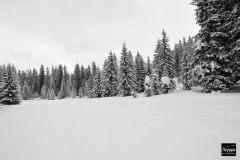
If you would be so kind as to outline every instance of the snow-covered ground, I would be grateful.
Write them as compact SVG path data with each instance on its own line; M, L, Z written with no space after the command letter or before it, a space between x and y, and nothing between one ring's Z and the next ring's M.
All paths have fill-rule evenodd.
M0 160L214 160L225 159L227 160L240 159L240 93L224 93L204 94L191 91L187 92L180 92L146 98L142 96L135 99L132 97L121 97L94 99L67 99L50 101L46 100L24 101L21 105L11 106L8 108L2 106L0 112ZM237 157L221 157L221 143L230 142L237 143Z

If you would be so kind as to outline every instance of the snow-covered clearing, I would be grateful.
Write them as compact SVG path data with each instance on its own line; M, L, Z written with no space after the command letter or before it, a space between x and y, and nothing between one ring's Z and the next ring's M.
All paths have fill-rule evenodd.
M240 143L240 93L222 93L206 94L190 91L188 92L181 92L145 98L142 95L135 99L132 97L121 97L94 99L72 99L56 100L52 101L46 100L24 101L21 105L5 107L0 111L0 160L182 160L197 160L240 159L240 153L239 147ZM221 157L221 142L230 142L237 143L237 157Z

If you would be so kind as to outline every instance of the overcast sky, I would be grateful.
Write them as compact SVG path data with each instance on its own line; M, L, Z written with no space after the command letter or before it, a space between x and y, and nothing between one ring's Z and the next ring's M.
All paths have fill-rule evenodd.
M66 64L71 72L75 64L86 65L95 60L98 65L102 66L104 58L106 58L110 50L116 53L119 59L121 48L124 41L126 42L127 46L134 54L138 51L143 55L145 60L148 55L152 58L153 53L157 39L161 38L161 33L164 28L170 39L170 44L171 48L184 36L194 35L198 32L199 28L195 21L194 8L196 7L190 5L191 0L0 0L0 63L13 63L19 69L24 69L36 67L38 70L41 64L51 67L51 65Z

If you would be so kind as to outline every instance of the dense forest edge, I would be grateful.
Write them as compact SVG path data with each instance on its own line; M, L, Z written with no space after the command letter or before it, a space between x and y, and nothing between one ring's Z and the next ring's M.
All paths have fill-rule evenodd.
M50 68L41 65L40 69L18 70L12 64L6 64L0 65L0 103L5 105L18 104L23 100L38 98L53 100L57 98L61 99L70 97L73 98L77 97L81 98L83 97L94 98L118 96L128 96L132 95L137 98L137 93L143 93L147 96L157 95L170 92L176 90L176 83L182 84L184 90L190 90L195 86L201 86L204 93L219 92L225 91L240 85L240 2L236 0L211 1L193 0L191 4L196 6L195 14L197 23L200 27L199 33L193 37L184 38L177 43L172 51L169 45L169 38L163 29L161 37L156 43L152 61L148 56L146 61L138 51L135 57L124 42L119 59L116 56L116 54L110 51L104 62L102 69L94 62L86 67L82 65L76 64L73 73L70 72L65 65L53 66ZM163 82L168 78L170 83Z

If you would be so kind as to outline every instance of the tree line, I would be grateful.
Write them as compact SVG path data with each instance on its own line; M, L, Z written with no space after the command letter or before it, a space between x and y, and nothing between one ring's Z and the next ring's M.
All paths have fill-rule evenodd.
M151 94L155 95L159 94L158 89L162 77L176 78L178 82L183 84L183 89L189 90L194 86L201 85L204 92L220 91L228 89L240 83L240 10L240 4L238 0L219 0L211 1L193 0L192 4L196 6L196 19L200 27L199 33L193 37L184 38L175 45L173 50L170 49L169 43L169 39L165 31L162 32L162 38L157 41L152 62L149 56L146 61L138 51L134 57L124 42L119 60L114 53L110 52L104 62L102 69L94 62L86 67L76 64L72 74L68 71L66 66L61 65L49 68L41 65L39 72L35 69L31 69L26 71L16 71L15 67L9 64L0 66L0 103L5 104L16 104L20 102L20 97L24 99L39 98L48 99L72 97L81 97L86 96L90 98L118 96L129 96L133 91L140 93L145 91L145 77L149 76L151 80Z
M162 33L162 38L157 41L154 57L152 62L148 56L146 62L143 57L138 51L134 57L130 50L128 50L126 44L123 44L120 59L118 60L115 53L110 51L104 62L102 70L93 60L92 64L85 67L82 65L76 64L72 73L70 73L65 65L53 66L50 68L41 65L39 71L35 68L24 71L16 71L15 67L9 64L5 68L5 65L0 66L0 70L1 94L5 92L7 84L12 85L4 77L5 73L11 70L12 74L7 77L12 78L16 81L16 87L15 87L19 94L18 96L25 100L39 97L51 100L56 98L60 99L70 97L74 98L77 97L82 97L86 96L90 98L119 96L130 96L133 91L139 93L144 92L145 88L144 85L145 77L150 76L157 75L157 81L159 82L162 76L167 76L173 79L176 75L180 76L176 69L180 68L177 63L181 62L181 51L177 53L175 50L170 49L167 35L164 30ZM3 103L4 99L1 99L1 103ZM5 103L11 103L10 101ZM14 75L14 77L10 76Z

